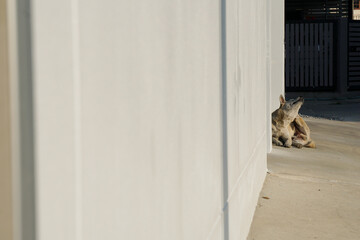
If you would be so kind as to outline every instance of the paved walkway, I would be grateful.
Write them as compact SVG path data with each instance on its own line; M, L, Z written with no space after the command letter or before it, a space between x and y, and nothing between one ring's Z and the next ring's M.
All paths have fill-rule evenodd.
M268 157L268 166L269 172L261 193L248 240L303 240L312 239L335 240L360 240L360 122L344 122L310 118L306 120L312 132L312 139L318 144L316 149L303 149L274 147L272 152Z

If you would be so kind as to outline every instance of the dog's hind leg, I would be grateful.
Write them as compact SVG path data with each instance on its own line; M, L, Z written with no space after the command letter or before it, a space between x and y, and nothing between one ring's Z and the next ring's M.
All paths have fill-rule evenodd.
M307 142L307 140L306 142L303 138L299 137L294 137L292 142L292 146L299 148L301 148L305 146Z
M293 141L292 144L292 146L299 148L302 148L304 145L295 141Z
M316 148L316 146L315 142L311 140L311 141L306 144L305 147L312 148Z

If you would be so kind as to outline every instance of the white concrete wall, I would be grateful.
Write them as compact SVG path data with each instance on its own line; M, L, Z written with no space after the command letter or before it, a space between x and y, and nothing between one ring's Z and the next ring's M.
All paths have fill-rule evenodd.
M34 1L34 51L36 106L36 148L38 216L38 240L87 239L207 239L222 239L222 177L220 103L220 49L219 2L214 0L170 2L166 0L152 1L72 1Z
M222 56L221 5L225 1L213 0L153 1L77 0L49 1L33 0L31 8L34 93L36 198L36 234L38 240L147 239L228 239L246 239L266 170L267 134L269 105L267 84L267 39L266 0L226 0L226 59ZM227 82L227 127L223 122L222 80ZM223 130L227 130L227 146L223 147ZM220 75L225 62L227 73L224 80Z
M285 5L284 0L271 0L271 2L269 5L269 14L270 22L269 26L270 32L270 72L271 80L270 78L271 86L271 92L270 96L271 106L271 113L279 107L279 98L280 94L285 94L284 73L284 24L284 17Z
M262 186L266 171L267 127L267 115L266 83L267 79L266 72L266 28L267 24L266 19L266 0L239 1L235 0L227 0L227 29L228 47L227 51L228 111L229 161L229 193L228 197L229 207L229 219L230 239L246 239L256 205L258 195Z

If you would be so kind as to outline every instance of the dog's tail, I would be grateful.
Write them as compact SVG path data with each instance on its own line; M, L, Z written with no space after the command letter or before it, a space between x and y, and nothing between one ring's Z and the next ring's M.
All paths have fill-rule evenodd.
M314 141L312 140L310 140L305 146L305 147L312 148L316 148L316 145Z

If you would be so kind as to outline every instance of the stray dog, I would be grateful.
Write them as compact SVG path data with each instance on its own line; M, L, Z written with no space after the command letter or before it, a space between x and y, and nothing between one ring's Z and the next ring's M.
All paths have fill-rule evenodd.
M302 117L300 117L298 113L300 108L304 102L304 98L300 97L286 101L284 97L280 94L280 107L272 113L272 143L278 146L283 146L289 148L293 146L300 148L304 147L314 148L316 147L315 142L311 140L310 135L310 130L305 122Z

